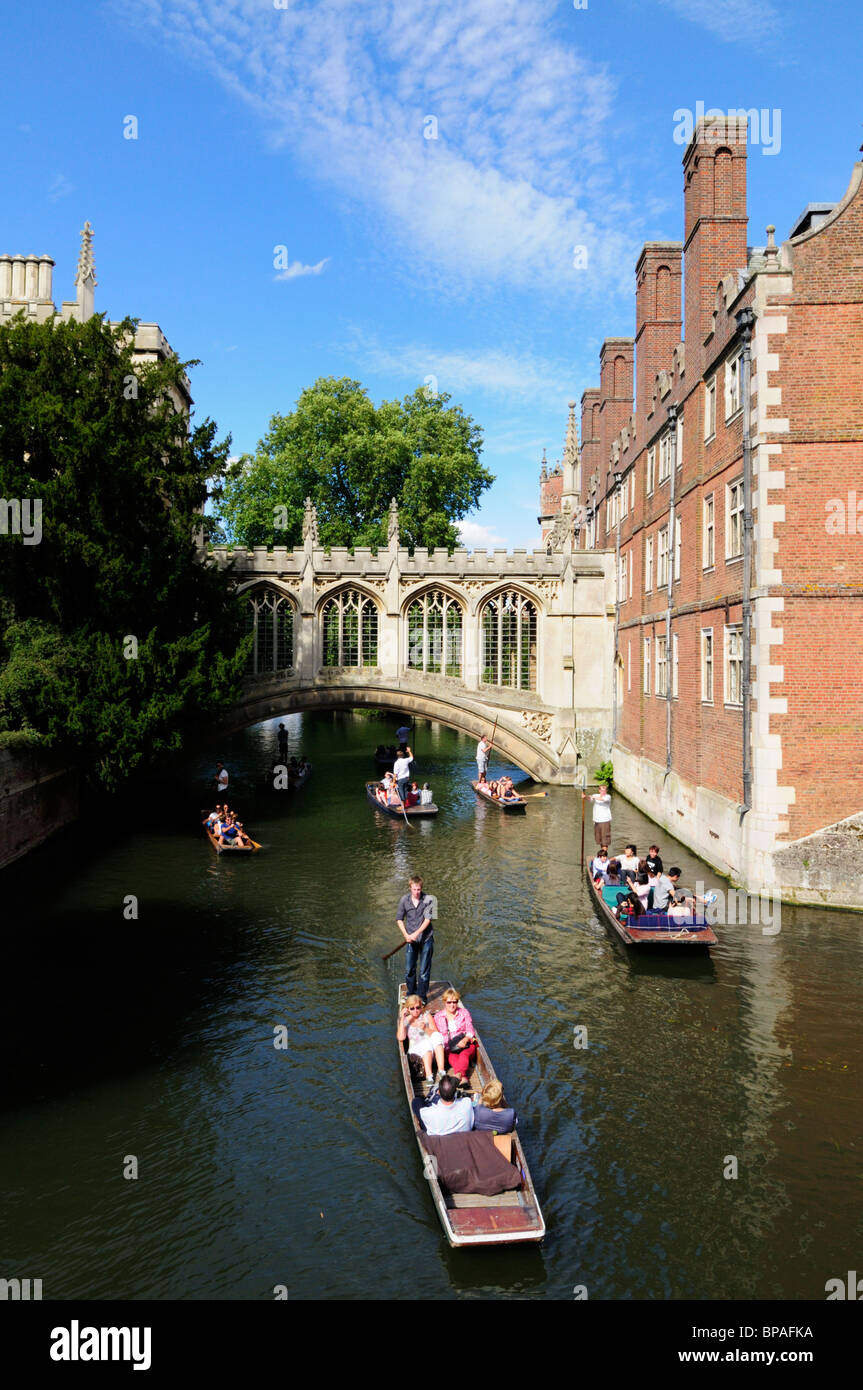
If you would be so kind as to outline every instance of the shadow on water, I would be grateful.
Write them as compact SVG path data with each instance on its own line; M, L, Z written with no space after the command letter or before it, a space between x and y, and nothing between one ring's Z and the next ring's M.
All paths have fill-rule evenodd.
M4 949L5 990L0 1028L0 1048L6 1064L0 1110L7 1112L23 1103L56 1098L108 1080L124 1080L139 1071L164 1064L184 1048L195 1050L189 1034L201 1012L226 989L230 975L252 963L257 943L240 913L177 912L175 904L149 897L144 921L124 921L122 911L69 911L42 921L36 914L11 920L7 911Z

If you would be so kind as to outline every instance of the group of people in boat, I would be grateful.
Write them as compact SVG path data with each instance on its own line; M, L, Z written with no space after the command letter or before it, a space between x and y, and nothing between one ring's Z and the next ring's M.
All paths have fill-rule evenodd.
M658 846L653 843L645 857L639 858L635 844L628 844L622 854L609 858L607 849L601 848L590 863L593 885L604 899L616 896L616 905L610 903L619 921L636 919L650 913L664 914L672 920L692 924L697 902L708 903L710 898L698 899L680 886L681 869L672 865L665 874ZM607 887L621 889L616 895L605 895L602 890Z
M382 806L397 809L409 809L417 805L431 805L433 801L433 793L426 782L420 789L416 781L408 781L402 795L402 789L393 772L386 772L382 780L375 789L375 797Z
M231 811L226 803L222 805L217 805L203 823L206 828L212 833L220 847L227 848L253 848L253 842L244 830L243 824L237 819L236 813Z
M483 771L478 778L477 787L492 798L501 802L522 801L521 797L514 787L512 779L508 775L489 781Z
M400 1014L397 1031L397 1039L407 1046L408 1057L416 1059L426 1082L426 1095L415 1097L412 1106L421 1129L430 1134L441 1135L478 1129L500 1134L512 1133L517 1124L516 1111L506 1105L502 1084L498 1080L489 1081L481 1093L470 1094L469 1075L477 1056L478 1041L470 1013L463 1003L457 990L449 987L442 996L443 1008L434 1013L427 1009L420 994L408 994Z

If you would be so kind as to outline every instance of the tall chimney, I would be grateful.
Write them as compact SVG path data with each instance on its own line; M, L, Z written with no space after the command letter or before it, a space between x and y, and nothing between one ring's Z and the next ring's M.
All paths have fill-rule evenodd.
M663 369L670 371L673 351L681 337L681 304L682 244L678 242L648 242L642 249L636 268L636 426L639 438L643 440L645 423L650 406L656 374Z
M632 414L633 404L633 374L634 340L630 338L609 338L603 342L600 352L599 462L601 485L603 489L610 466L611 443Z
M687 367L694 366L694 375L701 375L704 341L711 329L716 287L724 275L747 264L746 161L747 121L723 115L712 117L709 113L697 124L683 159L685 186L685 337L687 348Z

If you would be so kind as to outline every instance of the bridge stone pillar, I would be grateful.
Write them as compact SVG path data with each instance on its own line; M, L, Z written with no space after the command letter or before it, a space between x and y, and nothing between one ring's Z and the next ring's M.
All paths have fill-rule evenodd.
M467 689L477 691L480 686L480 673L479 669L480 653L480 628L477 608L469 607L463 622L463 658L464 682Z

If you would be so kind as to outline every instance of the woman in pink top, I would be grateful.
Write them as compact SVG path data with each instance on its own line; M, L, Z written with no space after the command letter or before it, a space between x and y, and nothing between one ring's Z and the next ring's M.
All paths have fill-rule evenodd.
M444 1008L434 1015L435 1027L443 1038L449 1067L462 1081L466 1078L477 1054L476 1038L470 1013L461 1003L459 993L450 987L443 995Z

